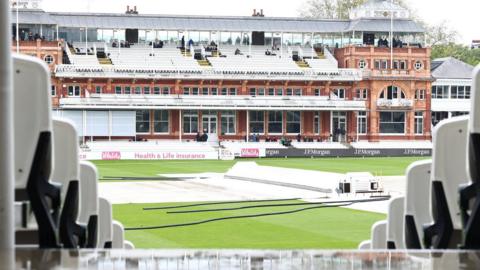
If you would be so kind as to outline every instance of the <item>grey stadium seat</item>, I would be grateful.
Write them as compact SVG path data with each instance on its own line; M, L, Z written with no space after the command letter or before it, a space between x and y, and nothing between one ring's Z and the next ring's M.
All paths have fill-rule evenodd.
M15 142L14 146L15 156L15 186L16 192L15 196L17 201L29 201L38 225L38 230L35 234L38 239L38 245L42 248L59 248L59 243L57 238L58 220L60 208L60 186L49 181L53 164L52 145L51 97L50 90L50 74L45 63L36 58L15 54L14 59L14 130Z
M85 247L86 241L86 230L85 225L77 223L79 209L81 204L80 187L79 152L78 137L73 123L64 119L53 119L53 134L55 162L52 177L52 181L58 182L62 184L62 201L63 205L60 220L59 230L60 240L64 248L74 248Z
M424 243L426 248L441 249L456 248L460 244L462 224L459 206L458 207L459 195L458 190L460 185L467 182L466 163L466 159L468 116L462 116L442 121L437 126L434 132L433 139L433 146L431 184L431 211L433 219L433 224L424 225Z
M430 210L430 199L428 195L430 191L431 168L432 164L431 160L413 162L406 170L406 187L405 202L404 237L405 247L408 249L420 249L424 248L422 238L423 240L423 231L422 226L432 221Z
M373 225L371 229L371 249L378 250L382 250L387 249L387 222L388 221L384 220L383 221L379 221L374 224Z
M92 163L85 161L81 161L80 165L81 203L79 217L78 219L80 223L87 224L87 242L85 246L87 248L93 248L97 247L98 237L97 232L98 234L98 174L97 169Z
M462 247L466 249L480 249L480 163L480 67L477 67L474 72L472 89L470 119L469 125L467 170L470 182L466 185L461 187L460 192L460 204L464 229L464 235L462 243Z
M389 203L387 221L387 249L403 249L405 248L403 240L405 238L403 237L404 231L403 227L404 221L403 223L404 211L404 205L405 197L399 197L392 199Z
M112 207L110 203L107 199L100 197L99 200L99 222L98 241L97 248L112 248L113 232L112 221L113 223L112 216Z

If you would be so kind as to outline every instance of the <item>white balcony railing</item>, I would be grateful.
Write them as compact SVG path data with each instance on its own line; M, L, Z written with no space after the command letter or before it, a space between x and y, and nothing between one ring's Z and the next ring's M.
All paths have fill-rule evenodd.
M168 109L221 110L287 110L310 111L314 110L333 111L366 111L366 101L337 100L332 100L327 97L301 96L267 97L235 96L193 96L171 95L165 96L143 95L117 95L105 94L97 95L93 94L87 98L64 98L60 100L60 107L66 109L87 109L91 108L100 109Z
M403 99L394 99L390 100L386 99L381 99L377 100L377 107L382 108L395 108L399 109L404 108L412 108L414 103L413 100Z
M298 69L287 69L280 71L268 72L221 70L204 69L200 67L191 68L159 67L104 65L85 66L83 65L57 65L55 69L55 77L66 78L116 78L149 79L181 79L185 78L192 79L218 79L263 80L267 79L290 80L333 81L362 81L362 72L357 69L340 69L333 71L319 71L311 69L306 70Z

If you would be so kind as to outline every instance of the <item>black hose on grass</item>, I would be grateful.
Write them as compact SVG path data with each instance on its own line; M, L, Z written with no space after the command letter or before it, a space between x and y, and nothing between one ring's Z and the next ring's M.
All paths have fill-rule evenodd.
M382 197L380 198L369 199L359 200L333 201L322 202L312 203L301 203L279 204L275 204L255 205L245 206L230 208L204 209L200 210L192 210L176 211L172 211L166 213L168 214L177 214L196 213L207 212L228 211L241 210L254 208L275 207L293 206L312 205L326 204L345 203L360 203L371 202L384 201L389 199L389 197Z
M215 202L204 203L200 203L187 205L172 206L164 207L146 207L142 209L146 211L153 210L162 210L173 209L186 208L200 206L216 205L223 204L233 204L248 203L269 202L270 202L293 201L303 199L301 198L292 198L288 199L281 199L261 200L256 200L236 201Z
M104 181L184 181L191 178L178 178L158 177L125 177L117 176L119 177L111 176L106 176L102 178L99 180Z
M286 211L278 212L274 212L259 214L246 215L217 218L209 219L195 222L176 224L156 226L142 227L137 227L125 228L125 231L151 230L160 229L191 226L198 225L213 222L234 219L251 218L269 216L280 215L296 213L304 211L322 208L333 208L349 206L355 203L343 203L345 204L331 205L323 205L317 206L298 209Z

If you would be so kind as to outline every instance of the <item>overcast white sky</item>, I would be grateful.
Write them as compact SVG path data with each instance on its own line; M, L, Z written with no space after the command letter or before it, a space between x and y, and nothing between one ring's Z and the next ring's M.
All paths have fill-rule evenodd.
M304 0L185 0L74 0L43 0L43 9L50 11L91 12L112 12L116 13L125 11L127 5L133 6L136 5L140 13L147 14L170 14L193 15L220 15L247 16L251 15L253 9L264 9L266 16L285 17L297 17ZM470 44L472 39L480 39L480 0L406 0L419 16L429 23L434 24L446 20L452 28L456 29L460 35L459 42Z

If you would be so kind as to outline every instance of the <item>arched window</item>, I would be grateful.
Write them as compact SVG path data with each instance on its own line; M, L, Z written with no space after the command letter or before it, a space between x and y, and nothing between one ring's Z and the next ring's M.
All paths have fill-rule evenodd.
M405 93L399 88L395 86L390 86L386 88L388 89L383 90L380 95L380 99L385 99L389 100L398 99L406 99Z

